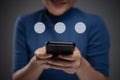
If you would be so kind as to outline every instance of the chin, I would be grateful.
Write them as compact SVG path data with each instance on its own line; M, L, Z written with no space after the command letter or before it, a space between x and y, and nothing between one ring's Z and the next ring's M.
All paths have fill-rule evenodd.
M56 16L60 16L64 14L67 10L63 10L57 9L58 10L49 11L52 15Z
M60 16L64 14L66 12L61 12L57 13L58 12L54 13L50 13L55 16Z

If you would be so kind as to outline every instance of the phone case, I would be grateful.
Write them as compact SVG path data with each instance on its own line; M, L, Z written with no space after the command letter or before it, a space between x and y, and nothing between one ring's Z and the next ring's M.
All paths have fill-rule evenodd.
M75 47L75 43L73 42L58 42L48 41L46 44L46 52L53 55L53 57L55 57L59 55L59 54L68 55L72 54Z

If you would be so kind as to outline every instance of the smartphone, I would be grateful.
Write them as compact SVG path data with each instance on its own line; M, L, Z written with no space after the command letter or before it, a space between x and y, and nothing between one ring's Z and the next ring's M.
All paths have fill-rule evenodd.
M75 47L76 46L74 42L59 42L49 41L47 42L46 43L46 53L52 54L54 56L52 57L56 57L60 54L67 55L73 54L73 51Z

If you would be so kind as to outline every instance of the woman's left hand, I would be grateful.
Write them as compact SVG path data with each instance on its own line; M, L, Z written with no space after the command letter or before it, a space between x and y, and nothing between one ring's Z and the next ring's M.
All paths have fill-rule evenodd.
M82 58L81 55L80 51L76 48L75 48L72 55L59 55L57 59L52 59L48 60L47 67L47 68L51 68L61 70L70 74L74 74L80 67Z

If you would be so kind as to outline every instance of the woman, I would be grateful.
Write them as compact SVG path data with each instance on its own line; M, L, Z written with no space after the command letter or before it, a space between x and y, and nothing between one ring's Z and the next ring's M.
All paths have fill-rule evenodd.
M107 30L105 25L101 18L98 16L86 13L75 8L73 8L74 3L75 4L76 0L42 0L44 5L45 5L45 9L39 11L32 14L23 16L18 19L16 25L15 31L14 48L14 58L13 79L16 80L108 80L108 74L109 76L108 68L109 68L108 64L109 42L109 38ZM46 41L71 41L76 43L76 46L74 50L72 55L60 55L59 54L58 59L51 59L52 55L47 53L46 52L46 48L42 47Z

